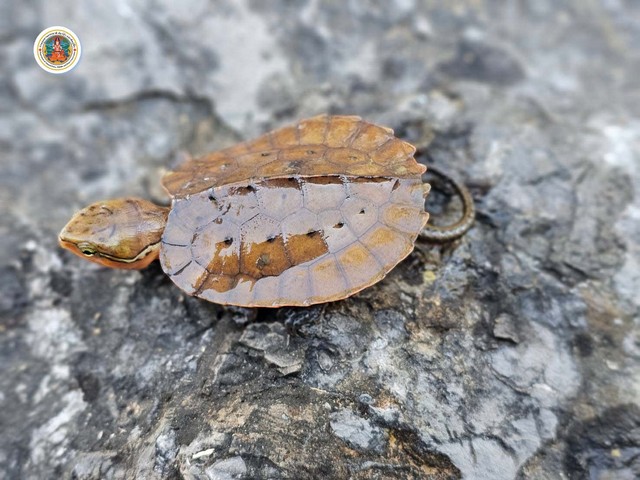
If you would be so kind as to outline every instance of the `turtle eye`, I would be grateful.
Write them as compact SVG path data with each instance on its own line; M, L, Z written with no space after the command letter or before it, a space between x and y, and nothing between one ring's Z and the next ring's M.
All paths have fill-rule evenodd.
M82 245L78 245L78 248L83 255L88 256L93 256L96 252L95 248L93 246L85 244L80 244Z

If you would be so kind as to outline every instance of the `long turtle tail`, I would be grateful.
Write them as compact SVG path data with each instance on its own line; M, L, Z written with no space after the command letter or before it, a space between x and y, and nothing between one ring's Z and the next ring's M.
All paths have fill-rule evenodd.
M452 241L461 237L471 228L475 219L475 208L474 201L468 189L461 183L448 174L437 168L428 165L428 172L434 173L451 184L462 200L463 208L463 213L461 218L454 224L444 226L430 225L425 226L419 235L419 238L425 241L436 243L444 243Z

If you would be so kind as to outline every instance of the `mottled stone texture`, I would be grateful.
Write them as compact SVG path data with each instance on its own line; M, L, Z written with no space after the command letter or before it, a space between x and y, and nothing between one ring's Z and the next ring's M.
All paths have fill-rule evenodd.
M234 478L472 479L633 478L640 476L640 5L633 0L439 1L180 1L158 0L99 2L12 0L0 3L0 169L0 477L25 479ZM56 234L75 209L99 199L133 194L164 202L158 181L163 169L175 165L186 150L197 155L289 122L323 112L355 114L393 127L401 137L418 143L433 139L426 162L447 168L470 185L479 208L476 226L461 242L443 247L421 245L381 283L346 301L311 308L249 311L222 307L185 297L156 266L142 272L112 272L79 260L56 247ZM32 42L43 27L60 24L75 30L83 44L83 59L72 73L56 76L41 71L32 58ZM435 222L458 207L435 193L430 201Z

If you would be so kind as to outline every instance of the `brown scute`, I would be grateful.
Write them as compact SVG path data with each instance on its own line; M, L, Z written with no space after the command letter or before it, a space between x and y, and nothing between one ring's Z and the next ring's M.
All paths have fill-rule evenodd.
M362 176L358 177L354 177L350 180L350 184L358 184L362 183L367 184L371 184L387 182L390 178L382 177L375 177Z
M288 255L291 261L292 265L299 265L321 257L328 253L328 247L323 238L323 232L315 230L303 234L291 235L287 237L287 249Z
M345 184L341 176L320 176L318 177L310 177L305 179L305 183L324 185L334 184L335 185L340 185Z
M366 153L349 148L334 148L329 150L325 156L325 160L330 163L332 163L337 166L346 166L360 164L366 164L368 160Z
M287 189L294 188L300 191L301 187L297 177L286 177L284 178L274 178L268 180L262 183L270 189L278 188Z
M200 287L200 292L214 291L215 292L222 293L231 291L236 284L237 276L221 275L208 275L203 282Z
M347 279L344 272L338 263L334 255L324 257L320 260L312 264L309 268L310 289L313 295L311 298L311 303L320 303L316 300L325 298L330 299L335 296L335 291L350 292L356 291ZM332 299L345 298L344 297L338 297Z
M279 151L279 155L278 159L284 162L300 162L299 166L304 167L307 162L321 161L326 154L327 148L323 146L316 146L310 149L308 146L289 146L291 147L286 147Z
M312 149L316 146L325 145L327 132L329 125L329 116L318 116L302 121L298 125L300 144ZM354 122L360 120L359 117L351 117Z
M329 147L334 148L338 148L342 147L346 144L350 144L358 132L366 123L362 121L357 117L341 116L334 116L329 118L329 124L324 143Z
M382 127L371 124L366 124L360 127L358 136L351 141L351 147L357 149L370 152L374 152L382 146L390 142L394 138L392 133Z
M381 221L393 229L403 232L410 233L421 227L421 210L418 211L414 206L400 205L392 205L384 211Z
M289 126L271 132L267 135L271 135L271 144L276 148L281 148L289 146L298 144L298 134L296 126Z
M251 185L249 185L245 186L237 187L230 191L231 194L238 195L247 195L252 193L255 192L255 188Z
M240 269L242 273L247 275L256 280L265 276L277 276L292 266L286 252L284 241L282 236L278 236L275 240L251 244L247 243L243 243L242 248Z
M234 276L240 273L240 267L238 249L233 247L233 238L229 238L215 244L214 251L211 260L208 264L207 271L213 275L225 275Z
M381 266L376 258L363 244L356 242L348 248L344 249L335 256L350 285L361 285L371 279L372 276L377 276L382 274Z
M173 197L180 198L199 193L208 188L222 186L240 182L253 182L290 175L305 176L364 175L375 177L413 178L424 173L424 167L412 159L416 148L395 137L390 129L368 123L356 116L330 116L324 115L305 120L299 123L270 132L257 138L214 153L187 161L176 170L166 174L162 181L164 187Z
M360 241L383 266L383 270L391 268L397 264L397 258L407 250L413 248L413 241L412 237L402 232L399 232L386 226L379 226L378 228L372 229L362 236ZM425 215L422 220L425 224L428 217Z

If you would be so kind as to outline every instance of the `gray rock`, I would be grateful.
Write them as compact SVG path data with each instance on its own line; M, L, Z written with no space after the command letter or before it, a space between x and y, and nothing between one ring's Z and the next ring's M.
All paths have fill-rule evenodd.
M280 372L285 375L296 373L302 368L304 351L300 348L296 348L295 342L292 344L283 324L279 323L272 323L268 324L256 324L247 326L239 341L249 347L263 353L266 361L276 366Z
M422 2L203 1L85 2L31 0L0 5L3 75L0 87L0 477L29 479L220 478L445 478L639 478L640 262L640 27L638 2ZM58 248L56 234L77 208L103 198L134 195L167 202L158 180L186 151L196 156L298 119L324 112L354 114L391 126L400 137L430 148L422 161L448 169L470 186L477 204L477 224L462 240L448 246L421 245L382 281L347 300L306 309L254 310L222 307L187 297L155 265L144 271L110 271L85 263ZM52 76L40 70L31 57L33 41L44 25L68 25L83 43L83 60L71 73ZM434 189L426 205L435 222L453 218L459 205Z
M352 412L346 409L334 413L330 415L330 425L335 435L342 439L356 449L383 451L384 447L383 443L384 437L382 431L374 426L367 420L357 416Z
M501 314L496 318L494 322L493 335L499 339L512 341L514 343L519 343L520 339L517 331L517 327L514 318L507 314Z
M218 461L206 470L207 478L211 480L232 480L234 479L243 478L247 472L246 465L241 456L238 456Z

